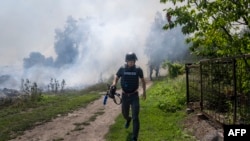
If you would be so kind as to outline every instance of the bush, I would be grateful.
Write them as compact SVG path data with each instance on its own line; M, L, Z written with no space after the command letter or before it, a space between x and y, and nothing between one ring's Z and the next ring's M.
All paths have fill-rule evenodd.
M186 102L185 93L185 86L184 75L183 75L173 79L171 79L166 82L167 81L159 82L155 82L154 86L150 89L149 88L148 94L158 101L156 106L165 112L175 112L182 109Z
M176 77L179 75L184 74L185 70L185 68L183 64L177 63L171 63L167 61L165 62L164 62L162 67L165 69L168 68L168 73L171 78L175 78Z

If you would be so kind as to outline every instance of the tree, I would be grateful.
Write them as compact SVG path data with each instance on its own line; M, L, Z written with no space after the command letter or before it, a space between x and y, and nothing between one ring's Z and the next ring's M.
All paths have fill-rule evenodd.
M241 54L245 54L250 52L250 24L249 26L250 18L250 12L249 8L250 2L249 0L160 0L160 2L165 3L172 3L175 7L169 7L165 9L167 18L169 22L163 28L167 30L174 28L178 26L182 26L182 33L190 35L186 40L190 44L190 49L193 53L199 56L207 57L211 57L232 56Z

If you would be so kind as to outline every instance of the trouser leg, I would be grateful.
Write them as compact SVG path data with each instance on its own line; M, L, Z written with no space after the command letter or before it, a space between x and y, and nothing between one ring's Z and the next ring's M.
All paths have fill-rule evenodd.
M139 102L139 97L137 93L133 99L131 105L132 103L132 111L133 127L133 137L137 139L138 137L139 130L140 126L139 115L139 111L140 107Z
M122 110L122 114L124 118L124 119L128 120L129 119L129 115L130 105L129 100L127 96L122 96L122 108L121 106Z

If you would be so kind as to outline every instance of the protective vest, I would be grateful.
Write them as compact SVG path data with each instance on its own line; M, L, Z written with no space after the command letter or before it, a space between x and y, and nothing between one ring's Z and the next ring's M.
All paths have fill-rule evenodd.
M128 68L126 64L125 66L120 67L120 68L117 73L117 76L120 77L121 77L121 82L120 80L121 86L124 92L129 93L131 93L137 90L139 86L139 78L143 78L143 73L141 68L139 67L133 66L135 67Z

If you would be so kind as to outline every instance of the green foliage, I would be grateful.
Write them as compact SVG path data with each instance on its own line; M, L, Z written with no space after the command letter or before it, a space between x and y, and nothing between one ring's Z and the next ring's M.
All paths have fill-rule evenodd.
M166 68L168 69L168 73L171 78L174 78L178 76L179 75L183 74L185 71L185 66L179 63L173 63L166 61L165 61L162 66L165 70Z
M184 75L182 75L174 80L172 79L171 79L167 81L166 80L161 82L155 82L154 86L148 90L148 94L150 98L152 97L158 100L157 105L161 110L162 110L165 112L175 112L181 109L184 105L186 101L185 94L185 84Z
M191 44L190 49L193 53L199 56L212 57L228 56L232 56L236 54L244 54L249 53L250 48L249 45L250 40L249 31L250 25L249 21L250 17L250 13L249 9L250 1L248 0L215 0L211 1L201 0L191 0L187 1L181 0L162 0L159 2L166 3L172 3L174 6L169 7L164 10L172 16L172 21L165 25L164 29L168 30L179 26L180 24L182 27L182 32L189 35L186 41Z
M237 60L237 68L238 68L236 73L237 77L236 79L237 79L236 85L237 83L238 91L241 93L246 94L250 93L250 87L249 89L250 83L250 77L249 73L250 69L250 59L248 60Z

